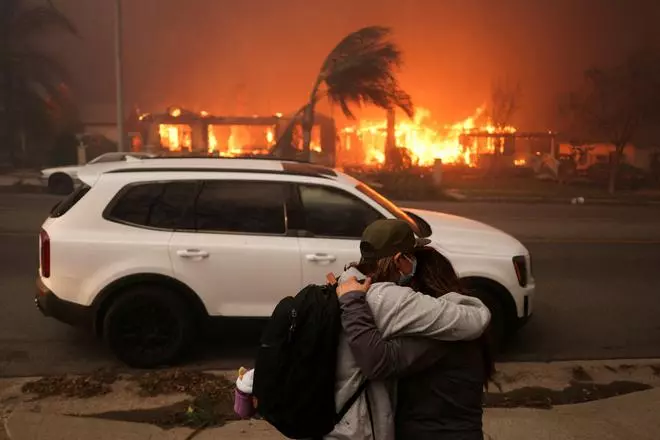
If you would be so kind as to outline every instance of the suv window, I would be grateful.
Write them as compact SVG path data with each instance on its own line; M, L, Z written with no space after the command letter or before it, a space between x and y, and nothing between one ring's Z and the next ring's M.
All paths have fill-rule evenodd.
M106 219L143 226L165 229L176 229L182 216L194 198L197 188L197 182L185 182L153 182L130 185L120 192L118 199L110 205Z
M285 213L285 205L286 185L274 182L224 181L206 181L197 199L195 210L195 230L203 231L266 234L285 234L286 230Z
M84 197L91 188L87 185L82 185L71 193L64 199L53 207L50 213L50 218L57 218L63 216L67 212L79 201Z
M381 214L363 201L351 194L339 189L316 185L300 185L299 190L304 214L305 230L317 236L351 238L360 238L364 229L373 221L383 218Z

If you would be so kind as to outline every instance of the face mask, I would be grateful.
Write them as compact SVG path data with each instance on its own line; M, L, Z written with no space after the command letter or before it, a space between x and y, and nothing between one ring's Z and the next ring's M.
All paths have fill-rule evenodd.
M409 274L405 274L401 273L400 278L397 284L402 286L407 284L411 281L414 276L416 272L417 264L417 260L413 257L414 258L404 257L406 258L410 261L412 265L412 269L410 273Z

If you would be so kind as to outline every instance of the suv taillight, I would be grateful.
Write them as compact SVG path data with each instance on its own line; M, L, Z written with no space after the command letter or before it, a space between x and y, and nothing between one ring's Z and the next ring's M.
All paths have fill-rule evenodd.
M516 273L517 278L520 286L525 287L528 282L528 273L527 264L525 256L514 256L513 259L513 263Z
M40 259L41 273L42 277L47 278L50 276L50 260L51 254L50 243L50 239L48 233L42 229L39 236L40 238Z

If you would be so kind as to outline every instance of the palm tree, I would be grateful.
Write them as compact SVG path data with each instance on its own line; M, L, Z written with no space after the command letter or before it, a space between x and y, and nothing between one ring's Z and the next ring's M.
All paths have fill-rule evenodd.
M314 109L317 102L326 97L340 108L345 116L351 119L355 118L350 105L374 105L383 109L401 108L409 117L413 115L414 109L411 97L400 87L395 71L402 66L401 50L389 38L392 32L388 27L372 26L361 29L346 36L327 56L314 83L309 100L299 111L296 116L302 115L303 143L303 153L306 159L310 159L311 134L314 123Z
M64 32L77 36L77 30L71 22L47 0L47 5L35 5L25 0L0 0L0 139L4 147L8 149L9 158L15 165L20 144L25 154L25 139L28 134L35 137L46 136L52 132L57 121L63 117L62 110L70 107L68 89L63 85L67 75L60 63L48 53L38 47L39 40L49 36L51 32Z

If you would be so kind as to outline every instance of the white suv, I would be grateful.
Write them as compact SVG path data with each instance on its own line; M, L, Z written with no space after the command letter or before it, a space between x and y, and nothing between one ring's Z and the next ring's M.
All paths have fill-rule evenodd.
M494 333L499 337L515 329L531 315L535 288L529 253L519 241L501 231L475 221L436 212L401 209L360 181L331 169L305 163L256 159L170 159L152 159L119 164L114 168L84 167L78 175L83 185L53 209L40 234L40 268L36 304L45 314L71 324L90 328L102 336L118 357L131 366L148 367L169 363L179 356L208 317L268 317L279 299L294 294L307 284L324 282L326 272L340 273L346 264L359 260L359 237L366 226L378 218L398 218L409 222L419 236L431 238L434 246L450 259L459 275L492 310Z

